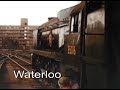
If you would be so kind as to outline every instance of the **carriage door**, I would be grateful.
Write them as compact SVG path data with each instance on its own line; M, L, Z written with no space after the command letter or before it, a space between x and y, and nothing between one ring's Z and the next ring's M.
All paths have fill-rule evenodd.
M82 59L84 60L86 65L85 66L86 77L85 81L86 83L85 87L88 88L105 88L105 81L106 83L105 78L106 78L105 75L105 69L104 65L105 57L105 46L104 39L105 41L104 33L105 17L104 19L105 15L104 8L100 8L100 9L95 10L88 13L87 16L87 25L85 30L84 37L85 38L84 41L85 45L84 43L84 51L85 53Z

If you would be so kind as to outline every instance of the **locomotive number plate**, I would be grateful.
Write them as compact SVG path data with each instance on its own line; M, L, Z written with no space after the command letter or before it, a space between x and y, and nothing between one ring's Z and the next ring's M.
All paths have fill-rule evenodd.
M68 54L75 55L76 55L76 51L75 46L69 45L68 46Z

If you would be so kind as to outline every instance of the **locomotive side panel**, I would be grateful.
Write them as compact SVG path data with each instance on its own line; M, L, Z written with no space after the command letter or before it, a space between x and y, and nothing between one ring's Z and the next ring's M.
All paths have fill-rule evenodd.
M106 80L107 80L106 76L107 76L106 70L107 70L104 64L105 64L106 58L106 54L105 37L105 12L104 8L99 8L101 9L98 9L94 11L93 11L87 15L87 26L85 32L85 57L92 63L90 64L86 64L86 76L87 80L86 87L89 88L106 88Z
M43 50L47 49L45 50L49 49L48 36L50 32L51 31L48 31L44 32L40 32L42 33L41 40L41 45L40 46L42 50Z
M33 48L36 49L37 49L37 36L38 30L34 30L33 33Z
M68 25L64 25L66 26L59 27L55 29L53 29L49 31L41 32L42 33L41 40L41 46L40 44L41 50L51 51L55 51L60 52L61 50L60 49L64 44L64 34L69 31L69 29Z
M85 56L90 57L95 59L99 59L103 61L105 60L105 40L104 42L105 38L104 35L105 29L104 27L105 23L104 25L105 21L105 15L104 8L103 8L101 9L100 9L91 13L87 15L87 27L85 33Z

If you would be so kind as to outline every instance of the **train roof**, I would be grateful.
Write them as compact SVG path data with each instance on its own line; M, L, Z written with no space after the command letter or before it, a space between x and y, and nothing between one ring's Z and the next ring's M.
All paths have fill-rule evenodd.
M57 28L58 28L63 25L63 26L68 25L69 20L68 22L67 20L65 21L60 21L57 17L53 17L55 18L51 18L50 20L47 20L49 21L39 26L38 29L40 29L42 31L46 31L51 30Z
M71 14L70 12L71 16L73 14L79 13L85 6L85 1L82 1L82 2L74 6L74 9L73 7Z
M64 21L65 19L69 19L69 17L73 14L77 13L84 8L85 4L85 1L80 1L82 2L74 6L64 9L60 10L57 15L57 16L60 21Z
M57 16L60 21L64 21L65 19L69 19L69 17L75 14L78 13L83 10L83 8L86 6L86 3L88 5L87 7L90 11L91 7L88 7L89 5L91 6L92 5L93 8L96 8L98 7L104 3L104 1L81 1L82 2L76 5L68 8L69 8L63 9L58 12ZM90 4L88 5L88 4Z

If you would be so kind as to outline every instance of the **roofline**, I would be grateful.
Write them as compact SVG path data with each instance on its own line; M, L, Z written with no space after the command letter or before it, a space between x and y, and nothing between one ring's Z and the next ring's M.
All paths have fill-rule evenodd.
M81 1L80 3L74 6L64 9L60 10L57 15L58 19L61 21L62 21L66 18L68 18L72 15L71 14L77 13L84 8L85 4L85 1ZM64 14L65 13L67 14Z

